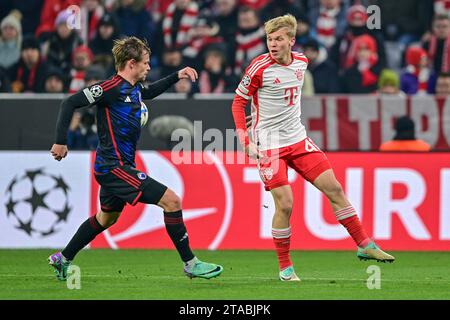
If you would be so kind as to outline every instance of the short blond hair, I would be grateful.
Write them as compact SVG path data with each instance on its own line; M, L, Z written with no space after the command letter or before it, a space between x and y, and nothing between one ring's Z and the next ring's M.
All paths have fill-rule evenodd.
M265 22L264 26L266 35L268 35L279 30L283 28L288 28L287 35L292 38L296 36L297 28L297 21L296 19L293 15L289 14L285 14L287 15L280 16L272 19L266 22Z
M120 39L114 40L114 45L112 51L115 62L115 67L117 71L123 70L125 68L126 62L133 59L138 62L142 60L144 52L147 52L150 56L151 52L147 42L139 39L133 36Z

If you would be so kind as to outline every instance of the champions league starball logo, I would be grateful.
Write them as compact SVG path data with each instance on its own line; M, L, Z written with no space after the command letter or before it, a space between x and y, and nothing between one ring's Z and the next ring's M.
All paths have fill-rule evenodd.
M67 222L68 216L72 209L69 205L68 197L68 193L70 189L62 177L47 173L42 168L34 170L27 170L24 175L15 177L9 184L6 190L5 195L6 216L16 228L22 231L31 237L37 236L46 237L54 234L59 231L58 227Z

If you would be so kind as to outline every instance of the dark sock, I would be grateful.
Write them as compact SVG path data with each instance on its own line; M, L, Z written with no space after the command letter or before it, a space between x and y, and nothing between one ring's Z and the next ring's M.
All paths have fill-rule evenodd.
M186 262L194 258L194 255L191 250L189 246L189 240L186 228L183 219L181 210L174 212L164 212L164 220L167 231L179 254L183 262Z
M100 225L95 216L92 216L84 222L81 225L64 250L62 251L62 255L68 260L73 260L76 254L88 244L99 234L107 229Z

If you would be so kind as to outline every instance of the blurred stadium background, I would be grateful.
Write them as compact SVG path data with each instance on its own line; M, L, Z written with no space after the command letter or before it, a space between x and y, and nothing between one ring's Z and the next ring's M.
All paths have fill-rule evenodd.
M98 293L106 290L111 294L103 298L158 299L372 299L449 299L450 278L446 269L450 262L450 92L450 0L278 0L174 0L0 0L0 299L98 298ZM183 201L185 219L193 248L226 267L223 276L203 284L182 278L178 259L165 232L161 209L140 204L127 207L118 223L92 241L91 250L82 251L76 262L82 268L84 289L76 294L57 283L44 261L53 248L62 248L85 219L98 211L98 186L92 175L93 154L97 143L95 121L92 110L80 110L73 118L69 134L69 157L58 163L50 155L59 105L63 97L113 74L112 40L127 34L147 39L152 49L150 83L186 65L196 67L201 77L195 85L183 80L156 100L145 101L150 110L150 121L142 131L137 166L176 191ZM226 138L234 128L231 106L235 88L249 60L265 51L263 21L286 12L294 14L299 24L296 49L305 52L311 62L302 97L302 121L314 142L328 154L338 177L367 230L384 250L392 251L398 260L392 265L382 265L382 290L369 290L366 285L368 263L357 262L352 241L336 221L327 201L310 185L291 171L290 178L295 196L292 245L294 261L304 282L298 287L277 284L277 269L270 230L273 203L269 192L265 192L254 163L230 161L243 153L234 138L228 144ZM414 122L413 137L429 145L429 152L380 152L380 146L396 136L396 118L406 115ZM169 137L176 128L186 129L193 153L182 161L174 153L180 141L171 141ZM380 29L367 28L376 16L373 5L380 10Z

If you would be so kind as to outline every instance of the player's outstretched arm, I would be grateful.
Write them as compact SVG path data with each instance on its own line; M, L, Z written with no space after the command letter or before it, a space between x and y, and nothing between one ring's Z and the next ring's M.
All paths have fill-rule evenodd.
M158 96L163 93L171 86L181 79L191 79L192 82L195 82L198 77L198 73L195 69L188 67L182 69L177 72L175 72L168 76L152 83L148 86L142 88L142 99L152 99Z
M63 100L61 104L58 116L56 128L56 140L51 149L51 154L55 160L59 161L66 156L68 152L67 143L67 132L75 109L87 106L91 103L90 102L83 91L80 91L76 93Z

